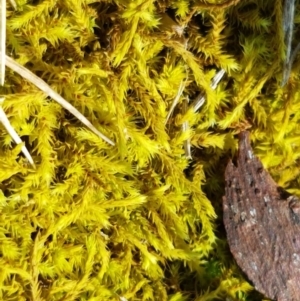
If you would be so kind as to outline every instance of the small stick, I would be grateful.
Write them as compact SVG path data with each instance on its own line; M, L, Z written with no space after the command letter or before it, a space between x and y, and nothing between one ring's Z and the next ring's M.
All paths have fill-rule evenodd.
M296 47L292 53L289 61L285 63L284 68L283 75L282 86L284 86L287 82L290 76L291 71L292 67L293 64L296 58L296 56L300 49L300 43L298 43Z
M172 103L171 107L166 118L165 123L166 125L173 112L175 108L179 101L180 97L182 94L185 87L186 81L185 79L185 82L181 81L178 91L175 98Z
M22 143L22 141L21 139L10 123L1 105L0 107L0 121L3 125L9 134L17 145L21 143ZM22 152L33 167L35 166L32 158L25 145L23 145L21 149ZM4 98L0 98L0 99L1 104L4 100Z
M191 142L189 138L188 139L184 141L184 145L185 155L187 159L192 159L191 150ZM183 104L183 109L182 107L183 113L183 114L187 112L188 108L189 99L186 99ZM182 126L182 131L184 132L188 131L190 127L189 126L189 122L187 121L185 121Z
M44 81L40 78L8 56L6 54L6 65L11 69L32 83L41 90L48 96L52 98L58 103L72 114L84 124L93 132L98 136L108 143L114 146L115 143L95 128L88 119L84 116L73 106L56 92Z
M4 85L5 77L5 63L6 43L6 0L1 0L0 7L0 85L2 86Z
M194 100L192 104L189 106L193 108L194 112L198 111L203 104L204 104L205 100L205 95L202 91ZM210 85L213 90L215 90L218 84L224 75L226 70L222 69L221 70L217 72L217 73L212 80L211 85Z
M13 10L17 10L17 5L15 1L14 0L10 0L11 6L15 9Z
M286 0L284 6L283 25L284 39L286 47L286 55L284 63L283 77L281 86L284 86L287 82L289 78L291 69L291 50L292 44L293 30L294 18L295 4L295 0Z

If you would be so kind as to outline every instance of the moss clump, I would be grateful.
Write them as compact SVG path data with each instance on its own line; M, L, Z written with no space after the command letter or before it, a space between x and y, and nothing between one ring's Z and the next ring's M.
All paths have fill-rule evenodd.
M14 72L7 70L5 86L0 89L5 98L3 107L15 129L25 142L36 164L36 169L30 168L4 129L0 130L0 238L0 300L69 300L171 300L260 300L258 296L248 295L251 288L234 263L227 247L222 226L220 205L223 192L223 171L228 158L237 149L234 134L249 126L256 146L255 151L280 185L299 194L299 177L298 158L300 154L299 61L295 60L287 86L281 87L285 48L282 27L282 1L198 1L178 0L144 1L49 0L31 1L19 0L17 11L7 7L7 53L40 77L77 108L103 133L115 142L115 146L109 145L84 127L65 110ZM188 98L191 102L200 92L205 94L205 102L197 113L191 108L183 110ZM225 75L215 90L209 85L219 69L225 69ZM187 158L183 145L190 140L192 147L192 160ZM166 117L177 95L178 102L167 123Z

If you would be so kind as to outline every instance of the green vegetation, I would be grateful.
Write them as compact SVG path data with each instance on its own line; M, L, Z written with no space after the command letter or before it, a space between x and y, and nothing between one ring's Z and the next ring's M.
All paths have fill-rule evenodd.
M281 87L285 54L281 0L250 1L154 0L17 0L17 11L7 3L7 54L45 81L90 120L97 129L116 143L112 146L98 137L66 110L15 72L6 69L5 85L0 89L5 99L2 106L11 123L26 145L35 163L34 169L20 153L22 145L16 146L4 128L0 129L0 301L71 301L133 300L155 301L260 300L236 265L229 251L222 223L222 196L224 192L224 168L237 147L236 133L250 127L254 150L278 184L299 195L300 118L299 79L300 62L296 57L288 83ZM184 109L201 93L205 94L205 103L196 113L191 106ZM215 90L210 86L215 74L222 69L226 72ZM190 140L192 160L187 157L184 146ZM167 117L176 96L179 100L167 122ZM295 25L300 22L300 14L296 7Z

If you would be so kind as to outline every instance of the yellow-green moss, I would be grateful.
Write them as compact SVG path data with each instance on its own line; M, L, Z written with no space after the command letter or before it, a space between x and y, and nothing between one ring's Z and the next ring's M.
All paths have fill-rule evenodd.
M295 61L290 79L286 86L281 87L283 61L285 48L282 31L282 0L254 1L124 0L45 0L35 1L17 0L18 11L7 5L7 53L44 80L83 113L102 132L116 142L115 146L108 145L88 130L65 110L12 71L7 70L5 86L0 91L6 98L3 106L12 124L25 142L36 164L36 169L31 169L3 128L0 135L0 300L22 301L125 300L195 301L218 300L262 300L250 293L251 287L240 273L227 248L221 217L224 166L236 148L235 133L250 125L256 153L281 186L299 194L300 119L299 84L299 60ZM205 105L198 112L182 110L183 100L193 100L201 91L206 95ZM186 85L173 114L165 126L166 117L182 83ZM210 86L211 78L222 68L227 72L215 91ZM186 158L183 144L189 138L192 144L192 162ZM182 132L181 127L188 120L190 131Z

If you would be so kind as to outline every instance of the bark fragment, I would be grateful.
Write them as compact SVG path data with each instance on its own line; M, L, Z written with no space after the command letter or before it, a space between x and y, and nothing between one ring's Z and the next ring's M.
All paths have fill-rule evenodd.
M235 165L231 160L227 165L225 176L226 185L223 200L224 222L230 249L237 263L252 282L257 290L274 300L283 301L300 301L300 202L298 198L293 196L278 186L263 167L261 162L253 155L248 132L242 132L240 136L238 156Z

